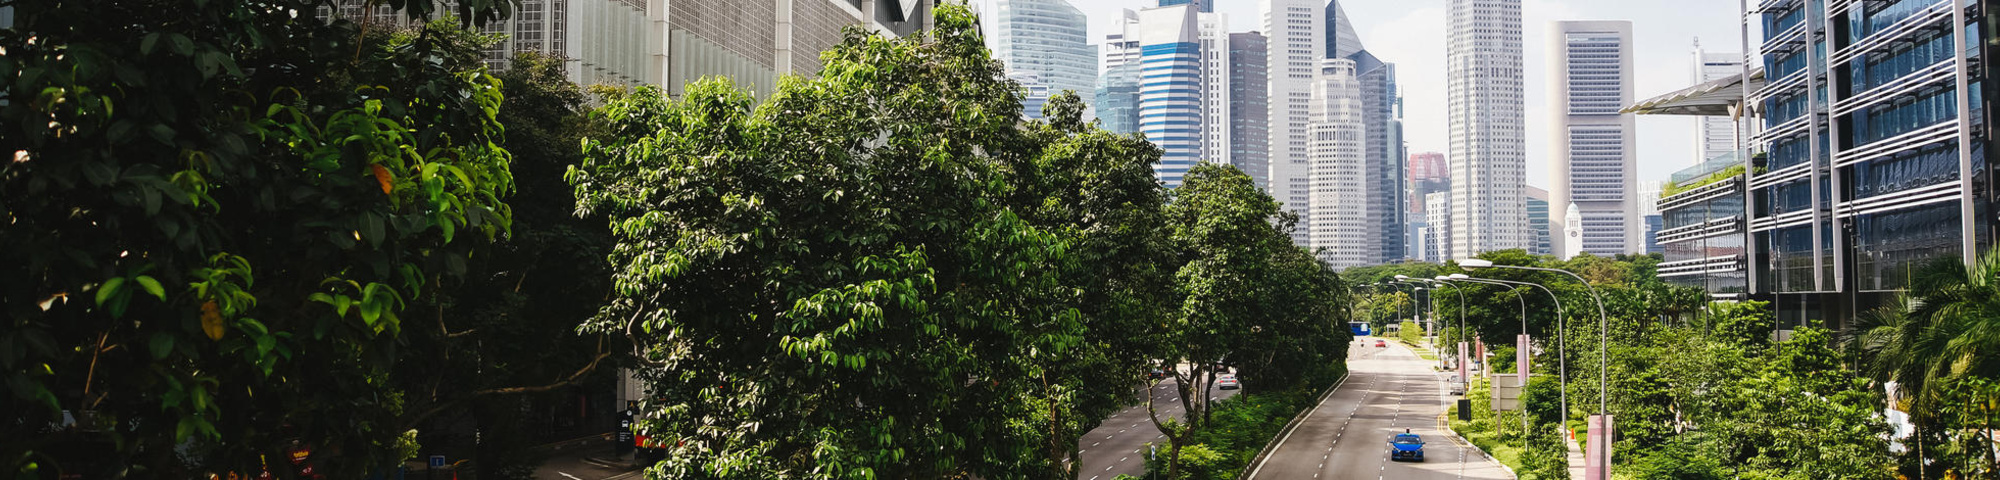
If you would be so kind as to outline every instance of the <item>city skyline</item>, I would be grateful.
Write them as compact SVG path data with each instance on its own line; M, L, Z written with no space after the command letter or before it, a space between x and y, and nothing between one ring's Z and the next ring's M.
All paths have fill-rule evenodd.
M1636 97L1643 98L1686 88L1688 49L1696 37L1713 52L1740 50L1735 2L1720 0L1690 0L1683 2L1594 2L1587 0L1524 0L1524 44L1535 46L1545 44L1548 22L1558 20L1630 20L1635 21ZM1342 2L1362 42L1378 57L1397 64L1398 81L1405 103L1405 136L1412 152L1447 151L1444 64L1445 29L1444 0L1410 0L1402 2ZM1696 120L1683 117L1639 117L1638 149L1650 153L1639 163L1638 181L1662 181L1689 163L1684 159L1696 158ZM1116 27L1120 10L1154 6L1158 0L1092 0L1071 2L1090 17L1091 39L1099 41ZM1531 46L1525 53L1527 124L1547 125L1541 82L1548 52ZM1231 33L1256 31L1267 35L1257 1L1239 0L1215 3L1215 11L1228 14ZM1549 150L1546 139L1531 130L1527 143L1528 158L1538 166ZM1542 168L1530 168L1527 184L1547 188L1549 180ZM996 0L974 0L978 3L990 3ZM1314 0L1322 7L1326 0Z

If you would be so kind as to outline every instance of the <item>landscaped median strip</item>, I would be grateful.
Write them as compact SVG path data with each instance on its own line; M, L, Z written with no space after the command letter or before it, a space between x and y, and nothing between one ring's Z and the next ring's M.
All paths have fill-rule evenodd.
M1518 478L1519 476L1513 469L1478 445L1463 437L1456 430L1451 428L1448 418L1449 410L1438 415L1437 419L1438 429L1450 433L1452 442L1461 448L1470 447L1481 454L1485 458L1491 461L1512 476Z

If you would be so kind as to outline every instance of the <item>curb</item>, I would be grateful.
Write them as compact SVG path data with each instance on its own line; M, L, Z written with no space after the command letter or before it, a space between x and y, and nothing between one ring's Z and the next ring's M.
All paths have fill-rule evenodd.
M1490 454L1481 447L1465 438L1453 429L1451 427L1448 419L1449 411L1439 414L1439 421L1444 431L1451 432L1454 442L1464 447L1468 446L1481 454L1481 456L1498 466L1504 471L1514 478L1519 478L1519 474Z

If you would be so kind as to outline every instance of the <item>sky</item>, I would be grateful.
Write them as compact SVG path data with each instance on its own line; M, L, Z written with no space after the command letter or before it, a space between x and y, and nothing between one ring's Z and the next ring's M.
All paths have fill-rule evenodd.
M1696 37L1709 53L1742 51L1737 0L1523 0L1523 33L1529 184L1545 188L1548 183L1547 151L1549 143L1546 70L1549 23L1558 20L1633 20L1637 101L1695 85L1691 54ZM1411 152L1448 152L1445 67L1446 32L1445 0L1359 0L1342 3L1364 45L1383 61L1396 64L1405 104L1405 135ZM1643 183L1665 181L1672 173L1697 163L1695 117L1642 115L1637 118L1639 180ZM1067 0L1090 17L1090 38L1100 42L1121 17L1120 11L1155 6L1158 0ZM1264 0L1217 0L1216 12L1227 14L1233 31L1263 31L1259 8Z

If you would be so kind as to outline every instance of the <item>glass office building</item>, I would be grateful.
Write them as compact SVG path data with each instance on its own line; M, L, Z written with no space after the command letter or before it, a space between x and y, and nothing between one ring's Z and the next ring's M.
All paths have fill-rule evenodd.
M1915 268L1938 257L1969 260L1989 246L1995 223L1989 220L1990 172L1986 165L1988 134L1981 90L1986 77L1978 2L1970 0L1766 0L1745 14L1745 33L1754 22L1762 37L1752 39L1768 83L1748 98L1762 112L1762 133L1750 138L1751 155L1747 180L1749 286L1757 296L1777 301L1781 325L1820 319L1838 326L1857 312L1871 309L1907 285Z

